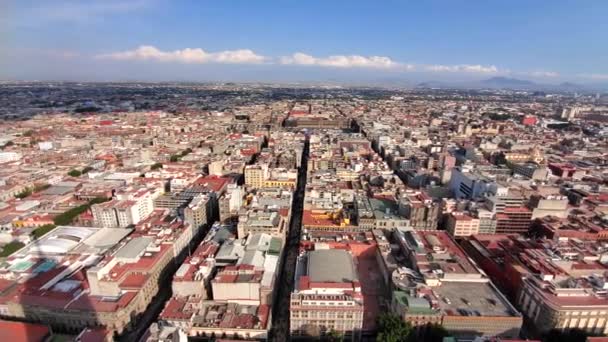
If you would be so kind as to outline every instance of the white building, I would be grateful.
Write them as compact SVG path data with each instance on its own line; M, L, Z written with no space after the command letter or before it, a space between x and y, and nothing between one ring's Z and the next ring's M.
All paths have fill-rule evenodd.
M21 159L22 158L22 154L17 152L0 152L0 163L3 163L17 161Z
M102 227L126 227L138 223L150 215L154 209L153 200L156 196L158 191L154 191L149 189L140 189L136 191L120 193L116 195L116 199L108 202L93 205L91 209L93 214L95 225Z

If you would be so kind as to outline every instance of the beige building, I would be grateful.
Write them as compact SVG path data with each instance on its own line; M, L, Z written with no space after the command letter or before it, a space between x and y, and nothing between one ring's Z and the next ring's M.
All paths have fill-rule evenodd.
M518 298L518 304L523 313L536 328L540 332L546 332L553 329L561 330L572 329L580 329L592 334L608 334L608 301L599 294L605 291L606 285L593 288L584 288L576 285L577 281L573 279L548 279L544 281L538 277L531 277L523 280L523 286ZM592 276L589 280L594 281Z
M230 301L245 305L260 305L260 290L263 273L263 270L256 270L253 265L240 265L238 266L226 266L211 282L213 299L217 301Z
M193 227L199 227L210 222L213 217L212 208L212 201L209 195L200 194L194 197L187 207L184 208L184 217L185 221L189 223Z
M302 267L305 259L299 259L297 269L304 271L298 274L294 291L291 295L290 308L290 330L293 338L302 337L306 338L323 336L332 330L344 334L346 340L359 340L363 326L364 310L364 303L356 268L350 253L344 250L331 249L327 250L317 250L308 252L306 256L306 266Z
M265 181L269 176L268 165L264 164L259 165L249 165L245 167L244 175L245 179L245 186L253 188L260 188L264 187Z
M243 210L239 216L237 228L239 238L242 238L249 234L263 233L279 237L284 237L287 227L286 219L277 211L261 210Z
M449 234L453 237L464 237L480 233L479 232L480 220L461 212L452 212L448 217L446 228Z

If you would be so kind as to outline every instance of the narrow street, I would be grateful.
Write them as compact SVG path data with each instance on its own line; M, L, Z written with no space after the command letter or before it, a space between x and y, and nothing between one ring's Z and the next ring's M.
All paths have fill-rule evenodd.
M269 340L280 342L289 340L289 319L290 295L294 286L294 275L299 247L306 180L309 149L309 142L307 138L303 151L301 166L299 170L297 188L293 195L292 215L290 227L284 249L281 274L275 288L277 292L273 306L272 319L272 327L269 333Z
M172 294L171 282L175 273L179 267L192 250L196 249L205 236L205 232L210 228L207 226L203 226L199 234L193 238L189 245L173 262L169 264L164 272L165 275L160 277L158 292L146 309L138 318L136 322L133 322L133 326L115 339L117 341L139 341L145 333L151 324L155 322L162 311L167 301L171 298Z

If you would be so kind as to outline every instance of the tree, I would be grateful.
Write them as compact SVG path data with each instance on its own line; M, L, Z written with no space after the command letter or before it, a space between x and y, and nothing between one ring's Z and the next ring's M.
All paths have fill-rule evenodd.
M33 231L31 233L34 239L37 239L44 235L55 228L56 226L53 224L48 224L41 226Z
M74 219L79 215L87 211L92 205L105 202L110 199L104 198L94 198L94 199L85 204L72 208L61 214L55 216L53 220L55 225L67 225L71 224Z
M444 338L449 336L448 331L441 325L436 323L434 324L428 324L421 328L418 335L418 339L427 342L443 342Z
M154 164L153 164L150 169L152 170L156 170L159 169L163 167L163 164L159 162L158 162Z
M170 158L170 162L175 162L179 161L180 157L179 155L172 155Z
M83 169L81 172L81 174L85 174L93 170L93 168L89 166L88 166L84 168Z
M333 329L330 329L326 334L325 336L327 341L337 342L341 342L344 341L344 337L342 333Z
M23 247L24 247L24 244L18 241L14 241L7 244L2 247L2 251L0 253L0 257L7 257Z
M378 318L378 333L376 341L383 342L395 342L406 341L412 333L412 328L410 324L404 321L398 316L393 314L387 313L382 313Z
M495 158L495 165L500 166L500 165L504 165L508 164L508 162L504 153L502 152L501 152L497 154Z
M78 170L74 169L68 172L68 175L72 177L78 177L82 175L82 172Z
M22 191L16 194L14 197L19 199L23 199L31 195L33 192L31 188L27 188Z
M36 185L35 185L33 190L34 192L38 192L43 191L47 189L52 185L48 184L38 184Z
M187 149L181 152L181 155L182 157L187 155L191 153L192 151L192 149L191 148L187 148Z

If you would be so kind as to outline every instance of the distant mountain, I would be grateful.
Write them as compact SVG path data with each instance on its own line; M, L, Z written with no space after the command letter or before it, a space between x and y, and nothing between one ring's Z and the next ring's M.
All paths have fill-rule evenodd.
M417 88L433 88L446 89L450 88L469 89L506 89L532 91L557 92L599 92L608 90L608 84L599 83L593 84L581 84L570 82L564 82L557 84L537 83L533 81L501 76L497 76L488 79L476 81L444 81L432 80L419 82L414 86Z
M537 84L531 81L499 76L495 77L481 81L482 84L493 87L508 88L530 88L538 86Z
M431 81L422 82L417 84L416 83L416 88L447 88L452 87L455 85L444 82L431 80Z
M557 86L563 89L572 89L574 90L587 88L585 86L578 84L570 82L564 82L560 84Z

